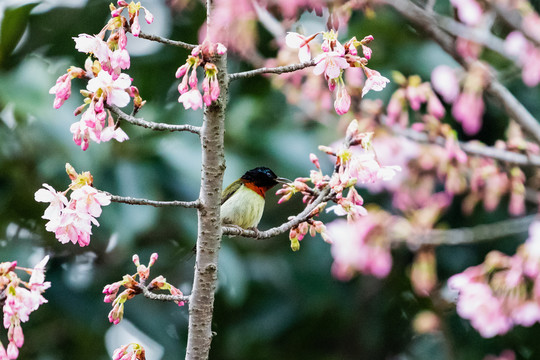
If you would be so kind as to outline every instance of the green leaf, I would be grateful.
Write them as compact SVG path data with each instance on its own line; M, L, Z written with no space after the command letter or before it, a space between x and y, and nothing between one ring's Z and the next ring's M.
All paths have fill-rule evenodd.
M0 26L0 68L3 68L9 56L13 51L19 42L26 28L30 13L34 7L38 5L39 1L34 3L30 3L16 8L7 8L5 10L2 22Z

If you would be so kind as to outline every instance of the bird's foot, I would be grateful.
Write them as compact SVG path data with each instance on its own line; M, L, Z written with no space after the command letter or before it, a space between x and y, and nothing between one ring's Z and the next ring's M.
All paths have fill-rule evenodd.
M258 238L260 234L260 232L257 227L251 227L247 229L250 230L251 230L255 232L256 236L256 238Z

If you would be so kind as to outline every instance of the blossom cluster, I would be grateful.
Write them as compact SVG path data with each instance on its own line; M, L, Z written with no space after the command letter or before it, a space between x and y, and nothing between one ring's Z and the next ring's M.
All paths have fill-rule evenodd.
M31 313L39 308L39 306L47 301L42 295L44 291L50 287L50 282L45 282L45 266L50 256L46 256L32 269L19 268L16 261L0 263L0 307L2 307L3 317L3 325L8 333L8 344L6 349L0 341L0 360L8 360L17 359L19 354L19 349L23 346L24 338L21 322L27 322ZM23 270L31 274L30 278L27 283L21 279L15 272L15 270Z
M457 300L457 311L460 316L470 320L472 325L482 336L487 338L507 333L512 327L519 325L528 327L540 321L540 222L536 221L531 224L529 231L529 239L519 247L515 255L509 256L497 251L493 251L488 254L482 264L468 268L464 271L451 277L448 281L448 286L459 292Z
M93 178L89 172L85 172L78 174L70 164L66 164L66 170L69 176L72 181L69 187L64 192L57 191L51 186L45 183L42 188L35 192L35 200L39 202L44 202L49 204L42 218L49 220L46 225L46 230L54 233L59 242L64 244L70 242L77 244L82 247L89 245L92 232L92 225L100 226L96 218L100 216L102 212L101 206L110 205L110 196L100 192L92 186ZM71 189L69 202L66 196Z
M301 193L303 197L303 202L310 205L324 189L329 189L329 198L336 204L326 209L327 212L333 211L337 216L347 216L348 222L355 222L367 214L367 210L363 207L364 200L353 186L357 184L365 184L391 180L397 172L401 170L399 166L383 166L377 160L371 142L373 134L360 132L357 120L353 120L348 126L344 144L335 148L320 145L319 149L329 155L336 157L335 170L331 176L323 174L318 158L312 153L309 158L318 170L312 170L309 177L295 179L292 183L286 184L276 194L281 196L279 203L289 200L296 193ZM291 229L290 236L292 250L299 250L299 242L308 232L312 235L319 232L326 242L332 241L332 237L327 234L324 224L310 220ZM322 208L327 205L325 201L311 212L310 218L319 214ZM313 184L313 188L307 185L308 180Z
M407 78L399 72L395 71L393 77L394 82L400 86L393 94L387 106L387 124L390 125L398 124L404 127L408 126L409 122L409 107L415 111L419 111L422 105L426 103L426 109L428 114L438 119L442 119L445 115L445 111L444 107L437 96L434 92L429 82L422 82L420 76L416 75L412 75Z
M108 303L112 303L113 308L109 313L108 318L110 322L116 325L123 319L124 311L124 303L138 294L142 293L144 286L150 291L157 289L169 291L170 294L179 298L183 296L181 291L166 281L164 277L160 275L152 280L147 286L146 283L150 275L150 269L158 259L158 253L152 253L148 266L140 264L138 255L133 255L133 261L137 268L137 273L133 275L125 274L123 279L114 283L106 285L102 291L105 295L104 302ZM173 300L180 306L186 304L181 300ZM126 289L120 293L118 292L122 286ZM136 279L138 276L138 282Z
M374 38L370 35L365 37L359 41L354 37L349 40L345 44L341 44L338 40L338 33L333 30L326 32L322 32L323 41L320 47L322 52L313 59L315 66L313 73L318 76L323 75L328 87L330 91L335 93L334 108L337 114L342 115L349 111L351 104L351 97L346 88L344 78L344 70L351 68L360 68L363 70L366 80L363 86L361 96L364 96L369 90L380 91L384 89L389 80L377 71L367 67L368 62L372 55L372 50L368 45ZM317 33L309 36L305 36L294 32L289 32L286 37L286 43L290 48L298 49L298 57L301 62L307 62L311 60L311 49L310 42L316 38L321 33ZM362 50L362 55L359 55L358 47Z
M116 349L113 353L112 360L146 360L145 351L143 346L137 343L129 343L131 344L123 345Z
M224 45L220 43L211 43L206 39L202 44L194 48L184 64L178 68L175 74L176 78L183 78L177 87L180 94L178 101L183 104L185 109L190 108L194 110L202 108L203 102L206 106L210 106L213 102L217 100L220 94L220 89L217 77L218 71L214 63L209 61L217 54L222 55L226 53L226 49ZM203 95L198 88L197 67L203 66L205 75L202 84Z
M83 104L75 110L75 115L82 114L80 121L73 124L70 129L73 135L74 142L84 150L88 148L90 140L97 143L110 141L112 139L122 142L128 139L127 134L115 124L110 112L105 110L105 105L112 106L125 107L133 97L135 112L144 104L137 88L131 85L133 79L121 71L130 68L130 56L126 48L127 44L126 31L130 30L133 35L138 36L140 32L140 26L138 20L140 9L144 9L146 22L150 23L154 20L152 14L138 3L118 0L118 8L111 4L110 8L112 17L101 31L96 35L81 34L73 38L75 42L75 47L78 51L91 55L85 62L84 69L74 67L70 67L66 74L59 77L56 83L48 92L55 95L54 107L58 109L71 95L71 80L75 78L84 78L89 80L86 89L81 92L85 98ZM121 15L124 9L128 9L129 19ZM108 31L110 36L104 40Z

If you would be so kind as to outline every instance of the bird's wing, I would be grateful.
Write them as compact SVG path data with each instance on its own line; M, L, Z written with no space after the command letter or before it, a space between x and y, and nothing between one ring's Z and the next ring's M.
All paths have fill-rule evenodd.
M221 200L221 205L227 201L230 198L234 192L238 190L243 183L240 179L239 179L229 185L224 191L223 189Z

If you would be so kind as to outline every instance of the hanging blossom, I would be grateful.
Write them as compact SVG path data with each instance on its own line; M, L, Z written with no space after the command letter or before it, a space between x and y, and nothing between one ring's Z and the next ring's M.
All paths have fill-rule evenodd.
M113 352L112 360L146 360L144 347L137 343L130 343L126 345L122 345Z
M24 336L21 323L29 321L29 315L47 301L42 295L44 291L50 287L50 282L45 282L45 266L50 256L45 256L33 269L29 269L18 267L16 261L0 263L0 304L3 314L3 326L7 330L8 338L8 342L7 349L0 341L0 359L18 359L19 351L24 342ZM21 270L25 271L31 275L28 282L23 281L15 272L15 270Z
M276 194L281 196L279 203L289 200L296 193L301 193L303 197L303 203L310 204L315 200L322 190L330 188L330 194L327 200L331 200L336 204L326 209L327 212L332 211L339 216L347 216L348 222L353 222L366 215L367 211L363 206L364 200L353 186L357 184L391 180L401 168L397 166L382 166L376 159L371 143L373 133L364 133L359 131L359 125L357 120L353 120L348 126L344 145L336 149L325 146L319 146L320 150L336 158L335 170L331 177L322 173L318 158L314 154L310 154L310 159L317 169L310 172L310 177L298 178L293 182L285 185ZM326 200L313 210L309 215L310 220L292 228L289 235L291 243L291 248L295 251L299 249L299 243L308 232L313 236L319 232L325 241L331 242L331 236L327 235L326 228L322 222L313 221L312 217L318 215L326 205ZM359 147L364 151L352 151L351 147ZM312 183L313 187L307 185L308 181Z
M535 221L530 226L528 240L518 248L516 254L509 256L497 251L491 251L482 264L468 268L463 272L452 276L448 281L448 287L458 291L457 304L457 311L460 316L471 321L471 325L484 337L488 338L504 334L517 325L529 327L540 321L540 221Z
M96 218L100 216L102 212L101 206L110 205L110 196L100 192L92 186L93 178L89 172L84 172L78 175L75 170L70 164L66 164L66 170L72 182L68 189L63 192L56 191L54 188L47 184L43 184L43 188L35 192L35 201L49 203L49 205L42 218L49 220L46 225L46 230L54 233L58 241L64 244L70 242L78 245L82 247L89 245L92 232L92 225L100 226ZM71 189L71 193L69 202L66 196Z
M436 68L432 74L432 80L433 88L442 95L445 101L453 103L452 110L452 114L456 121L462 124L463 129L467 135L474 135L478 133L482 125L482 119L485 108L483 97L483 91L487 84L489 77L485 66L479 62L474 62L470 66L462 81L461 92L456 91L459 83L455 71L445 66Z
M140 26L139 19L140 10L143 9L145 13L145 21L149 24L153 23L154 18L151 12L143 6L138 1L137 3L133 2L129 3L123 0L117 0L118 9L111 2L110 7L112 17L120 17L120 15L124 9L128 9L129 18L128 22L130 26L131 31L134 36L138 37L140 33ZM126 21L125 17L123 21Z
M148 266L140 264L139 257L135 254L132 259L137 268L137 273L133 275L126 274L121 281L106 285L102 291L105 295L104 302L111 303L113 307L108 316L109 321L116 325L123 319L124 311L124 303L128 300L133 298L134 296L143 292L142 286L146 286L149 291L156 290L165 290L175 297L174 302L180 306L185 305L185 299L181 291L166 281L164 277L160 275L152 280L147 286L146 283L150 275L150 269L158 259L158 253L152 253ZM122 285L126 289L120 293L118 293ZM138 277L138 281L135 279Z
M191 109L196 110L202 107L204 101L205 106L210 106L213 102L217 100L220 94L220 89L217 77L218 71L216 65L210 62L215 54L222 55L226 53L226 49L224 45L219 43L212 44L206 39L203 44L194 48L184 64L178 68L175 74L176 78L183 78L177 88L180 94L178 101L183 104L185 109ZM198 88L197 68L204 65L205 76L202 83L203 96Z
M365 74L366 78L362 91L362 97L371 90L376 91L380 91L384 89L389 80L378 72L367 67L368 61L372 55L372 50L367 46L374 38L370 35L365 37L359 42L355 36L343 45L337 39L338 33L332 30L328 32L322 32L323 36L323 41L321 45L322 53L316 56L313 60L316 65L313 71L315 75L323 75L330 91L336 93L334 104L335 111L340 115L347 113L350 108L351 102L351 98L346 88L343 75L345 70L351 68L361 68ZM291 48L299 50L298 55L301 62L305 62L311 60L311 50L310 43L320 32L306 37L297 33L289 32L286 37L286 44ZM359 46L362 50L362 56L359 55L358 50Z
M145 103L136 87L131 85L132 79L121 71L130 68L130 57L126 48L127 42L125 26L130 24L132 33L139 35L135 30L138 26L138 16L141 8L145 9L147 22L151 23L154 19L150 12L137 3L130 3L120 0L117 8L111 4L111 13L112 17L102 30L96 35L81 34L73 38L75 42L75 48L79 51L90 55L86 61L84 69L72 67L63 75L58 78L56 84L48 92L55 95L54 107L58 109L71 95L71 79L76 78L83 78L88 79L87 90L81 91L85 98L83 104L75 110L75 115L83 114L80 121L71 125L70 130L73 135L74 142L83 150L87 149L91 140L97 143L110 141L112 139L122 142L128 139L127 135L115 122L110 112L105 110L105 105L123 107L127 106L132 97L134 101L134 112L138 111ZM124 8L128 8L129 20L120 15ZM105 42L105 36L109 30L109 36Z

